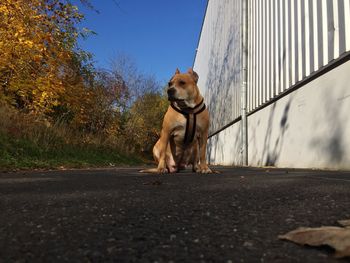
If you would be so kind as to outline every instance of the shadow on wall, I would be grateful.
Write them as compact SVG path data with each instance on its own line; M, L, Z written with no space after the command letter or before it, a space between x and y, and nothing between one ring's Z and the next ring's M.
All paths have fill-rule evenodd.
M227 9L228 3L223 2L219 5L216 17L216 21L212 23L212 30L213 34L210 47L208 66L208 74L205 85L207 87L205 96L207 100L208 107L210 114L210 133L215 132L234 119L239 116L240 100L240 83L241 75L240 71L241 57L240 24L231 24L241 20L236 17L240 17L239 8L234 9L234 13ZM208 160L212 163L215 159L215 162L224 161L225 151L226 148L226 154L231 147L227 148L228 144L234 148L234 153L230 152L232 154L240 151L241 146L239 133L231 137L227 136L227 131L223 131L218 135L211 137L208 142ZM238 159L234 157L230 158L225 157L226 160L233 159ZM224 22L228 21L234 21L230 24ZM230 8L233 7L233 3L230 3Z
M235 100L235 93L239 94L240 84L240 61L241 57L240 52L240 28L239 24L230 25L224 24L225 20L225 16L239 16L239 10L232 13L227 12L225 9L226 4L222 3L219 7L215 23L213 23L213 30L214 34L212 38L212 42L208 64L209 71L205 85L207 88L206 96L211 119L210 132L216 131L231 121L236 118L234 110L240 106L238 105L239 100ZM237 19L232 19L229 21L237 21Z
M257 129L258 131L261 122L260 118L257 122L258 123L254 126L250 126L248 125L248 152L249 162L250 164L254 164L257 163L258 153L257 151L249 151L251 149L256 149L258 141L256 137ZM250 117L248 117L248 123L249 125L249 121ZM260 163L260 160L259 161Z
M216 164L215 161L217 156L218 138L219 135L216 135L208 139L207 150L207 160L209 164Z
M309 145L300 145L303 149L304 154L310 154L315 156L305 156L308 160L313 160L315 167L331 167L341 168L341 164L346 162L347 154L347 150L345 145L346 137L345 131L344 110L350 109L350 99L337 98L337 94L348 94L348 87L344 87L340 92L335 93L329 92L333 89L331 87L323 88L324 92L321 96L317 96L316 100L323 101L322 105L320 104L313 108L311 104L307 111L318 109L317 113L322 115L320 117L316 116L313 118L301 120L299 121L309 121L305 125L305 129L313 129L308 131L304 131L310 142ZM293 92L289 97L280 120L276 119L276 103L271 106L269 116L267 120L265 135L263 143L261 159L254 163L260 166L276 166L281 156L282 150L284 146L286 132L289 128L289 114L295 95ZM252 135L249 141L259 143L256 137L255 130L251 127ZM302 132L293 129L293 133ZM310 146L310 151L305 148ZM336 82L331 85L339 85ZM254 148L260 148L258 144ZM278 124L278 130L275 128ZM283 156L284 159L289 156Z
M291 103L293 99L293 95L291 95L287 103L284 108L282 116L278 123L279 127L278 137L273 141L272 136L272 131L274 130L274 126L276 110L276 102L271 107L267 125L267 129L265 135L261 159L257 163L258 165L267 166L275 166L280 157L281 152L283 147L285 137L285 133L289 127L288 119ZM255 140L255 138L252 139Z
M332 87L328 87L326 88L322 97L324 100L324 104L319 108L323 109L323 113L325 116L326 122L321 124L322 125L327 125L328 129L328 134L326 133L318 136L311 140L310 146L318 152L322 152L322 156L325 156L329 166L335 166L340 164L345 161L346 155L346 151L344 143L345 139L345 128L342 118L341 110L345 107L348 109L350 108L350 98L336 98L334 93L328 91L332 90ZM339 94L348 94L348 87L344 87ZM331 84L333 86L337 85L337 82ZM317 124L319 127L320 123L315 123L315 127Z
M236 123L235 126L237 127L230 127L218 134L212 137L208 141L208 148L207 146L208 160L209 164L214 164L237 165L242 165L241 146L242 148L241 135L241 123ZM236 130L236 134L234 133Z

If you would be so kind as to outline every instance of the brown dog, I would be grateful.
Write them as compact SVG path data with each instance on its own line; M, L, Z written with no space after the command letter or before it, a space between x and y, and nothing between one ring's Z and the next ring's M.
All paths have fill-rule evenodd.
M192 171L200 173L212 173L211 169L208 167L206 159L206 151L209 123L209 114L206 108L202 97L197 86L198 76L191 68L188 72L183 74L177 69L174 76L169 80L167 91L168 95L168 99L171 103L165 115L163 122L160 138L155 145L153 149L153 154L155 159L158 163L158 168L145 170L140 172L167 173L173 173L185 168L188 165L192 165Z

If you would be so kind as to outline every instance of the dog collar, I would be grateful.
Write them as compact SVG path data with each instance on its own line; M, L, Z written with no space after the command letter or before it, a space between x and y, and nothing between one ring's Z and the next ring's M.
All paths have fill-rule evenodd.
M186 127L184 139L184 144L187 145L193 142L195 136L196 130L196 115L197 115L205 110L206 106L203 98L202 101L194 107L193 108L189 107L180 108L180 107L173 102L171 102L171 107L176 111L180 113L185 116L186 120Z

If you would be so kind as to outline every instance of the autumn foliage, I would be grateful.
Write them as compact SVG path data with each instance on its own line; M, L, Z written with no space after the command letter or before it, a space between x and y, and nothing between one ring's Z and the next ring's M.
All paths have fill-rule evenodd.
M74 69L72 64L77 54L75 50L78 34L75 24L82 19L82 15L78 13L77 8L68 3L64 3L59 1L47 1L35 0L31 1L23 0L5 0L0 2L0 49L2 53L0 60L1 99L15 106L37 113L42 112L46 112L59 104L59 100L69 87L66 85L73 76Z
M54 128L59 126L71 130L70 134L78 134L74 140L87 144L98 141L103 141L122 151L135 152L149 151L149 145L153 144L156 139L162 117L167 106L167 102L160 93L160 86L154 78L140 73L130 59L122 55L114 60L110 70L97 70L92 63L92 55L79 48L78 39L87 36L90 31L86 29L79 30L78 24L84 17L73 3L67 0L1 0L0 7L0 107L9 107L28 119L35 125L38 121ZM7 122L7 129L11 129Z

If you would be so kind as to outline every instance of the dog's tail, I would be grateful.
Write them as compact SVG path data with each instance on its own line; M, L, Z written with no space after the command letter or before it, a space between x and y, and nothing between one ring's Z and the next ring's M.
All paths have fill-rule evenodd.
M158 173L158 169L156 168L151 168L149 169L145 169L138 171L141 173Z

